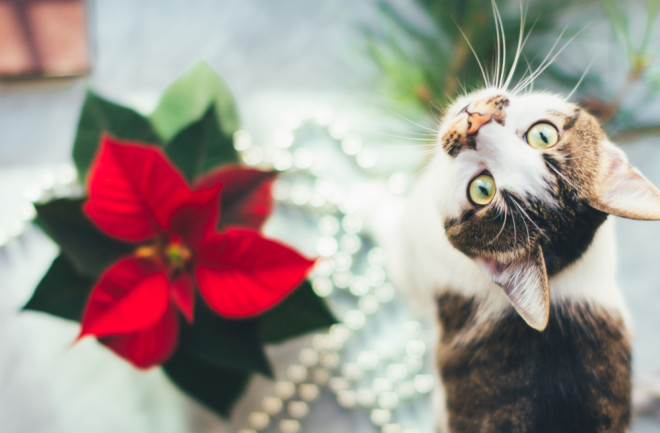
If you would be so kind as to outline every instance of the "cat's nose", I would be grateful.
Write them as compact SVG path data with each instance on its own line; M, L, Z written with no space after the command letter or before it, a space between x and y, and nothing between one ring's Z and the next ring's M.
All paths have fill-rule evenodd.
M467 117L468 126L467 135L473 135L477 133L481 127L491 121L493 117L492 114L486 113L488 114L483 114L476 112L472 113L468 111L468 119Z

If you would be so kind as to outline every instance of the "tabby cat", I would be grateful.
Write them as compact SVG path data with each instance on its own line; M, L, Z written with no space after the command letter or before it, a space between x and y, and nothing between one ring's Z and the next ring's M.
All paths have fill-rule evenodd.
M615 279L615 253L613 224L608 215L644 220L660 220L660 191L627 162L625 154L608 139L595 117L561 96L538 92L510 91L502 84L479 90L457 99L442 117L435 153L412 192L403 219L399 264L399 286L415 288L420 298L436 302L435 320L439 325L437 356L438 383L435 406L439 431L457 433L487 432L610 433L628 431L631 413L631 363L630 318Z

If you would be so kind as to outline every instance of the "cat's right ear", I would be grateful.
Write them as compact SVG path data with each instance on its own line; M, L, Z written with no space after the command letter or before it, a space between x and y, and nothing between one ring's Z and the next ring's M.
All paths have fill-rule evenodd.
M542 332L547 326L549 318L550 303L549 292L549 283L541 246L527 256L517 261L506 263L500 263L494 260L478 259L478 263L489 277L502 288L514 308L525 322L531 327Z
M660 191L635 168L631 166L623 152L610 142L606 141L600 145L601 154L599 171L593 187L593 193L589 200L590 206L606 213L622 217L640 220L660 220Z

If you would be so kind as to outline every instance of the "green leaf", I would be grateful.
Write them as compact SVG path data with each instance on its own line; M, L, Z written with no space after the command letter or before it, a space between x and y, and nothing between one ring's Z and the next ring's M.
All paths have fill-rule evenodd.
M305 281L294 293L277 306L260 317L262 337L266 343L277 343L316 330L326 328L338 321L328 308L324 300L315 294L309 282Z
M92 92L88 91L82 108L73 150L73 158L81 181L83 181L96 154L101 136L105 132L122 139L139 141L149 143L158 143L160 140L147 119L131 109L122 106L109 101Z
M165 146L165 150L171 160L176 162L177 166L191 183L201 174L219 165L238 162L238 158L232 144L232 139L222 134L219 128L215 107L211 106L200 119L183 130L171 141Z
M30 300L23 308L27 310L41 311L67 319L76 321L80 319L90 293L94 285L94 280L79 274L73 264L61 253L52 263L49 269L38 285Z
M211 68L208 64L202 62L197 64L187 73L167 89L159 104L150 117L152 125L165 142L169 141L187 125L201 118L211 105L215 105L216 113L222 134L230 140L239 126L238 115L233 98L227 86Z
M179 349L196 358L218 368L226 368L250 372L257 372L269 377L273 376L272 369L265 354L259 331L259 323L257 319L250 319L232 320L223 318L210 310L202 300L198 299L193 325L183 327L180 339Z
M245 371L236 370L227 368L220 368L197 358L181 350L177 350L173 356L163 365L163 370L174 383L185 392L198 401L225 418L229 416L231 410L238 399L243 393L249 381L251 374Z
M82 207L84 199L58 199L45 204L36 206L37 214L37 222L54 241L59 244L62 252L69 260L78 273L87 277L96 278L111 264L122 256L131 252L136 246L121 242L107 236L100 231L83 212Z

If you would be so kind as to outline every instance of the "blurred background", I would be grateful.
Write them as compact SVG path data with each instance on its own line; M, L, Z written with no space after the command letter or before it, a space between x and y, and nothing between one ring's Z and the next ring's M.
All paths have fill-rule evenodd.
M374 240L386 238L395 210L424 161L440 111L455 95L483 84L478 64L465 39L469 40L487 72L496 61L497 39L490 0L402 0L349 2L332 0L193 0L0 0L0 309L0 432L134 432L157 431L234 432L251 425L249 418L273 386L266 380L255 380L229 421L220 420L179 393L158 370L138 372L89 340L70 348L78 329L75 324L38 313L19 311L56 254L56 246L29 223L32 214L26 201L36 189L47 189L71 176L71 151L81 104L88 86L109 99L147 113L152 111L165 87L202 59L228 83L238 106L242 126L256 145L267 148L307 117L328 134L327 144L341 149L344 156L355 156L359 174L345 194L367 194L382 201L375 204L381 215L364 221ZM598 116L607 131L651 181L660 186L660 0L523 2L525 44L514 82L544 67L533 87L565 93ZM632 313L635 329L634 356L636 412L633 433L660 432L660 267L656 258L660 223L619 220L619 281ZM325 388L297 426L274 424L245 431L320 432L431 432L428 394L420 391L401 414L392 408L400 423L386 430L371 410L339 400L334 390ZM381 337L413 316L397 297L394 313L362 329L354 347ZM518 0L498 0L509 63L518 42L521 12ZM284 376L296 353L311 341L303 339L270 350L278 375ZM335 164L329 175L344 177L342 162ZM282 217L273 230L288 231Z

